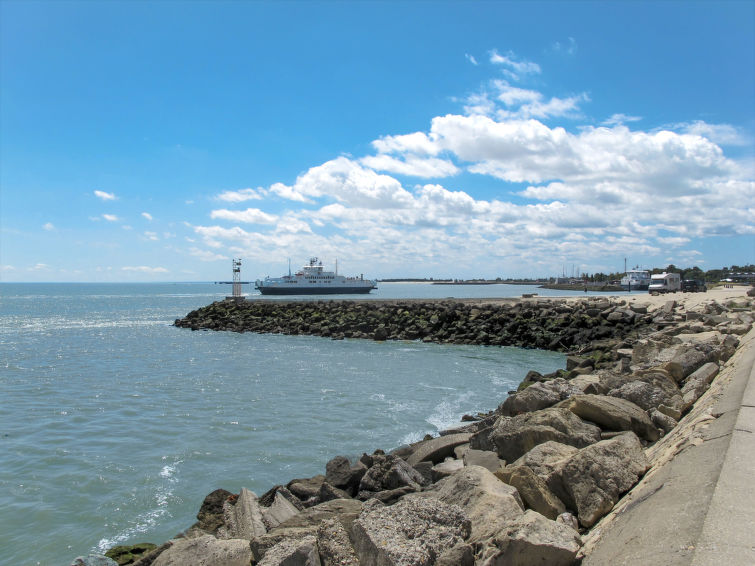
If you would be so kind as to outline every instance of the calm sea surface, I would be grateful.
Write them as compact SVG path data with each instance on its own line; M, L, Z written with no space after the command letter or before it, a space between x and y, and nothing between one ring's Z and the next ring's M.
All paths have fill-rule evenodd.
M0 551L0 565L69 565L74 557L121 543L162 542L191 525L205 495L220 487L236 492L243 486L261 494L275 484L324 472L326 462L335 455L355 456L381 448L388 450L458 424L462 414L495 408L532 368L545 373L565 366L561 354L511 348L436 345L408 342L335 341L316 337L197 332L171 327L173 320L226 295L228 287L208 284L13 284L0 284ZM443 286L383 283L369 298L519 297L523 292L565 294L518 286Z

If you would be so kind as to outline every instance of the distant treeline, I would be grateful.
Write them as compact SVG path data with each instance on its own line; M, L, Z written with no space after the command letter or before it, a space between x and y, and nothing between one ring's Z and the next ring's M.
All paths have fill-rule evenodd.
M702 280L708 282L716 282L728 279L743 281L755 282L755 264L740 266L734 265L717 269L713 269L705 271L696 266L683 268L671 264L663 268L644 268L652 274L667 272L680 273L682 279ZM551 283L556 281L556 277L536 278L505 278L498 277L494 279L475 278L465 279L426 277L428 278L391 278L381 279L382 282L411 282L467 284L478 283L535 284ZM624 272L604 273L600 272L592 274L583 274L573 279L591 283L604 283L617 282L624 276Z
M718 269L713 269L705 271L696 266L693 267L681 268L671 264L663 268L658 268L646 269L652 274L666 272L680 273L682 279L701 280L708 282L715 282L727 279L739 279L752 281L755 270L755 265L751 264L742 266L733 265L730 267L725 267ZM580 278L594 282L606 282L619 280L624 276L624 272L616 272L607 274L601 273L597 273L590 275L585 274Z

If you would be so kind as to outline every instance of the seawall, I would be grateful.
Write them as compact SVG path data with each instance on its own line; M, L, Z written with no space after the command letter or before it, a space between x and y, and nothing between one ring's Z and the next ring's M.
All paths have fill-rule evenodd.
M753 301L738 292L609 300L454 301L374 302L312 302L307 305L265 301L253 306L223 300L176 321L177 326L198 329L315 334L332 338L401 339L534 347L539 344L570 353L567 370L549 376L529 375L522 387L485 418L387 455L379 450L354 462L338 456L326 464L325 475L289 481L258 497L244 489L238 494L217 490L206 497L193 528L136 563L141 566L180 563L188 556L223 556L214 563L274 566L284 564L408 564L490 566L497 564L714 564L724 559L731 565L755 563L752 535L755 505L749 483L754 467L753 427L755 344Z

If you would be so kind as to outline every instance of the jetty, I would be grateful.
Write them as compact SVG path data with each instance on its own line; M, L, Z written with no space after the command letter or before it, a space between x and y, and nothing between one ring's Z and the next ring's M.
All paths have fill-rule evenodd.
M755 300L744 287L682 295L554 299L433 301L219 301L176 320L176 326L193 330L310 334L333 339L402 340L546 348L567 353L566 368L545 376L532 371L493 412L465 416L456 428L388 453L379 448L354 460L335 454L317 477L285 479L260 496L242 488L237 494L218 488L201 501L196 522L178 537L129 558L129 564L162 566L190 563L256 565L423 565L452 566L614 564L712 565L724 561L731 566L755 564L752 530L755 520L755 492L749 484L755 465ZM114 559L135 549L121 546L108 554Z

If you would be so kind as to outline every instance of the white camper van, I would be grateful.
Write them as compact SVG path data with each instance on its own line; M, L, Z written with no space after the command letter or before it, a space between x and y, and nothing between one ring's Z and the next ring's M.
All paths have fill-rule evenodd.
M664 272L660 274L653 274L648 289L649 293L664 293L680 291L681 289L681 279L679 273L668 273Z

